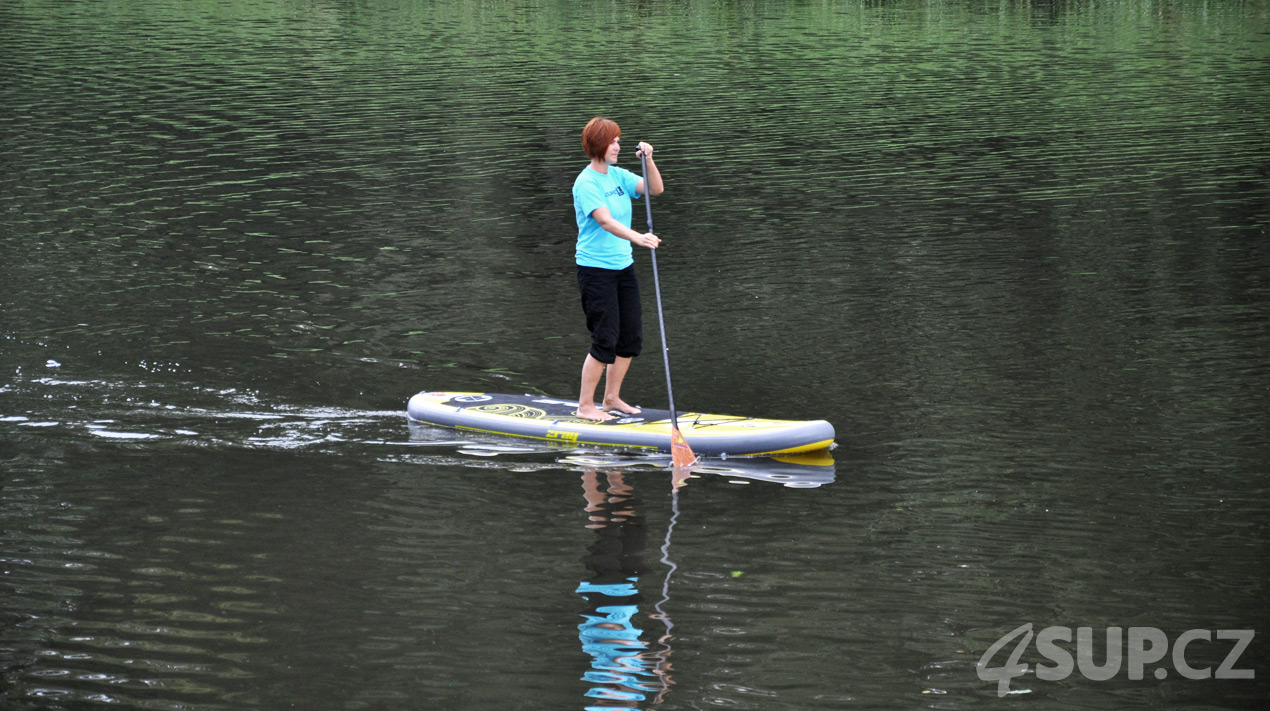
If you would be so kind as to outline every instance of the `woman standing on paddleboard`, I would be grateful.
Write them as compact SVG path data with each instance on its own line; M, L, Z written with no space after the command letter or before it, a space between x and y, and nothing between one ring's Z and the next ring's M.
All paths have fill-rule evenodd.
M652 158L653 146L640 142L635 155L647 157L648 186L641 177L616 165L620 149L620 128L613 120L597 117L588 122L582 133L582 143L591 163L576 178L572 192L579 233L576 250L577 280L592 342L582 369L578 417L593 420L615 419L609 411L638 415L640 410L623 402L619 392L632 358L640 353L642 342L641 306L633 259L633 245L656 249L661 240L653 233L641 233L631 229L632 197L662 194L665 185ZM606 375L602 410L594 404L595 392L602 375Z

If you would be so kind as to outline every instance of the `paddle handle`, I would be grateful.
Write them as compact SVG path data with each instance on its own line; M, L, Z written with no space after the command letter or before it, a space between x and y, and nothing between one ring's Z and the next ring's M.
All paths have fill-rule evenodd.
M666 378L669 408L673 430L678 430L677 419L677 414L674 402L672 380L660 286L659 273L657 263L657 248L650 250L659 328ZM640 152L642 174L645 190L645 201L648 232L654 232L650 186L647 175L647 156Z

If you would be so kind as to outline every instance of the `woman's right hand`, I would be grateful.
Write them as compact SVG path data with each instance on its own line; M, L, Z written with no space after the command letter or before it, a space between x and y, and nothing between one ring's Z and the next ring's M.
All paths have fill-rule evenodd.
M659 246L661 240L654 233L650 232L649 233L639 234L637 238L630 240L635 244L639 246L655 249Z

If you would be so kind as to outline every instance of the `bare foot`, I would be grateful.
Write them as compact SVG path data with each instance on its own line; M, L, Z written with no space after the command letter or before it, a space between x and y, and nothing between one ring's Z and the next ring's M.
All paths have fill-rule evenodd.
M581 419L596 421L606 421L616 419L614 416L598 408L592 403L590 404L581 404L576 412L576 416Z
M605 410L610 411L617 411L629 415L636 415L642 413L640 408L629 405L620 399L609 399L605 398L603 405Z

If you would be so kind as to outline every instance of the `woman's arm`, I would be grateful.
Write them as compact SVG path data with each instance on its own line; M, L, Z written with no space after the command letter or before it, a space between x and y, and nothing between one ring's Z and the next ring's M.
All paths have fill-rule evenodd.
M656 249L661 240L653 233L640 233L624 225L613 217L607 207L600 207L592 211L591 215L603 229L618 237L625 239L639 246Z

